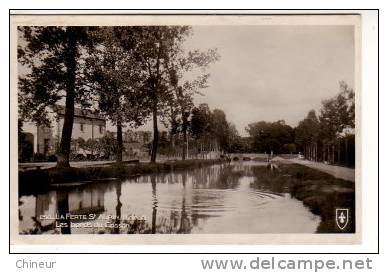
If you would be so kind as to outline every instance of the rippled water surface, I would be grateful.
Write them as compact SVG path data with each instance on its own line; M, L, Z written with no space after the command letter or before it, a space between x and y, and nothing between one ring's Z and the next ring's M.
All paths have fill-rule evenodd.
M320 221L319 217L314 215L299 201L290 197L285 186L274 184L279 182L264 181L253 169L264 163L244 162L234 162L234 163L201 168L193 170L142 176L125 180L58 188L43 194L19 197L19 233L212 233L219 234L236 233L314 233Z

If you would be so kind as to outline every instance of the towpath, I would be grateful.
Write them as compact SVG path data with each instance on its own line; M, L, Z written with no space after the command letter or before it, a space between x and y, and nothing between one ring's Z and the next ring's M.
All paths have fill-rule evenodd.
M304 165L311 168L319 170L334 176L334 177L339 178L350 181L355 181L355 169L346 167L332 165L326 164L319 162L317 162L305 160L294 158L296 159L289 159L288 161L302 165Z

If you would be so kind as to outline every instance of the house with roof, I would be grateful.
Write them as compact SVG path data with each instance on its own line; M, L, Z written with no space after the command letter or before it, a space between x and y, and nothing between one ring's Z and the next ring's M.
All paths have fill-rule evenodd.
M53 116L50 126L41 125L36 127L36 145L34 145L34 152L41 155L42 157L46 158L51 155L54 155L60 142L61 138L64 121L65 111L65 107L60 105L56 105L53 110ZM106 132L106 122L105 118L98 114L91 111L78 108L75 108L74 115L74 120L72 134L72 139L76 139L81 138L85 140L92 139L97 139L103 137Z

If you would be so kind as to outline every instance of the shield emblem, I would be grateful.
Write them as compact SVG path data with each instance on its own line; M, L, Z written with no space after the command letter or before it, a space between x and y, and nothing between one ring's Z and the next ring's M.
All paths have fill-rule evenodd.
M349 218L349 209L336 209L336 222L338 227L342 230L347 226Z

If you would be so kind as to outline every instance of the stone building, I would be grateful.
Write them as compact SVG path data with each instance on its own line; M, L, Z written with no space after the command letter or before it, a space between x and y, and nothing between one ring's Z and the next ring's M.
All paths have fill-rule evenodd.
M51 155L55 154L56 151L60 142L64 120L65 110L64 106L57 105L54 110L54 117L50 127L46 126L38 126L36 132L36 146L34 152L41 155L46 158ZM79 108L75 108L72 135L72 139L83 138L85 141L89 139L97 139L103 137L106 132L106 120L101 116L88 110L83 110Z

